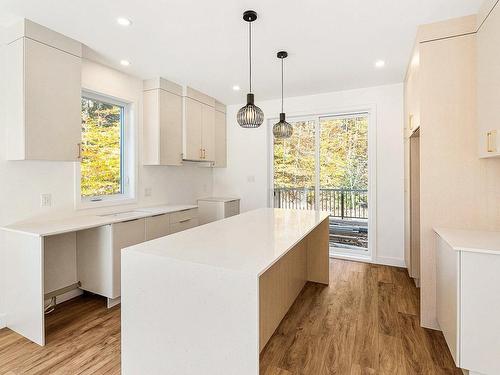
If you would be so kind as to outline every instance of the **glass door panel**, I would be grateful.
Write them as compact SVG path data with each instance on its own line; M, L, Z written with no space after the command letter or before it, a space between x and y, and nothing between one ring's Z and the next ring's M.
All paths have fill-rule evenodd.
M316 182L317 178L316 169L316 121L314 120L294 121L290 121L293 127L293 134L290 138L283 140L273 138L274 143L273 148L273 176L274 182L273 207L278 208L305 209L315 209L316 205Z
M368 248L368 114L363 113L342 116L322 117L319 121L320 130L319 151L319 209L330 211L330 247L333 252L366 252Z

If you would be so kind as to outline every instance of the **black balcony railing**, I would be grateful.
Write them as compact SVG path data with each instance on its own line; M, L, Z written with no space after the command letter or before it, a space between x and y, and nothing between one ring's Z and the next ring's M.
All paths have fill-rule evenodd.
M340 189L320 189L319 194L319 209L331 212L331 216L343 219L368 219L368 194L367 190ZM279 208L306 209L315 209L315 189L311 188L274 188L274 207Z

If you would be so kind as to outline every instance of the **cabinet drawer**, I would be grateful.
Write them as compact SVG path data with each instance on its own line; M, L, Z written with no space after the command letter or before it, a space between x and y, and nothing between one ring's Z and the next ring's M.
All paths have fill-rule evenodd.
M145 235L147 241L165 236L170 234L170 214L162 214L146 218L145 227L146 237Z
M226 202L225 207L225 218L237 215L240 213L240 207L239 200L236 200L232 201Z
M170 223L172 224L176 223L180 223L189 219L197 218L198 216L198 208L193 208L195 209L191 209L175 212L171 214L170 215Z
M198 218L192 218L188 219L185 219L181 221L176 223L172 223L170 226L170 231L171 233L175 233L192 228L198 226Z

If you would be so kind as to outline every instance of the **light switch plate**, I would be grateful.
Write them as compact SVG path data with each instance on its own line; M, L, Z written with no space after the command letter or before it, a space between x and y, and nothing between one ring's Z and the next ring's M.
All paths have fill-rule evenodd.
M41 207L48 207L52 206L52 198L51 194L47 193L40 195L40 203Z

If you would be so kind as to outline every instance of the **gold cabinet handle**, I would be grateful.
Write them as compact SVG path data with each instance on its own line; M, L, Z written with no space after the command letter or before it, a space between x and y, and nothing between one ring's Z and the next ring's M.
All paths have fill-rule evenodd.
M495 130L487 132L487 152L495 152L497 151L496 140L497 136L497 132L498 131Z
M206 159L206 151L207 150L203 149L203 159Z

